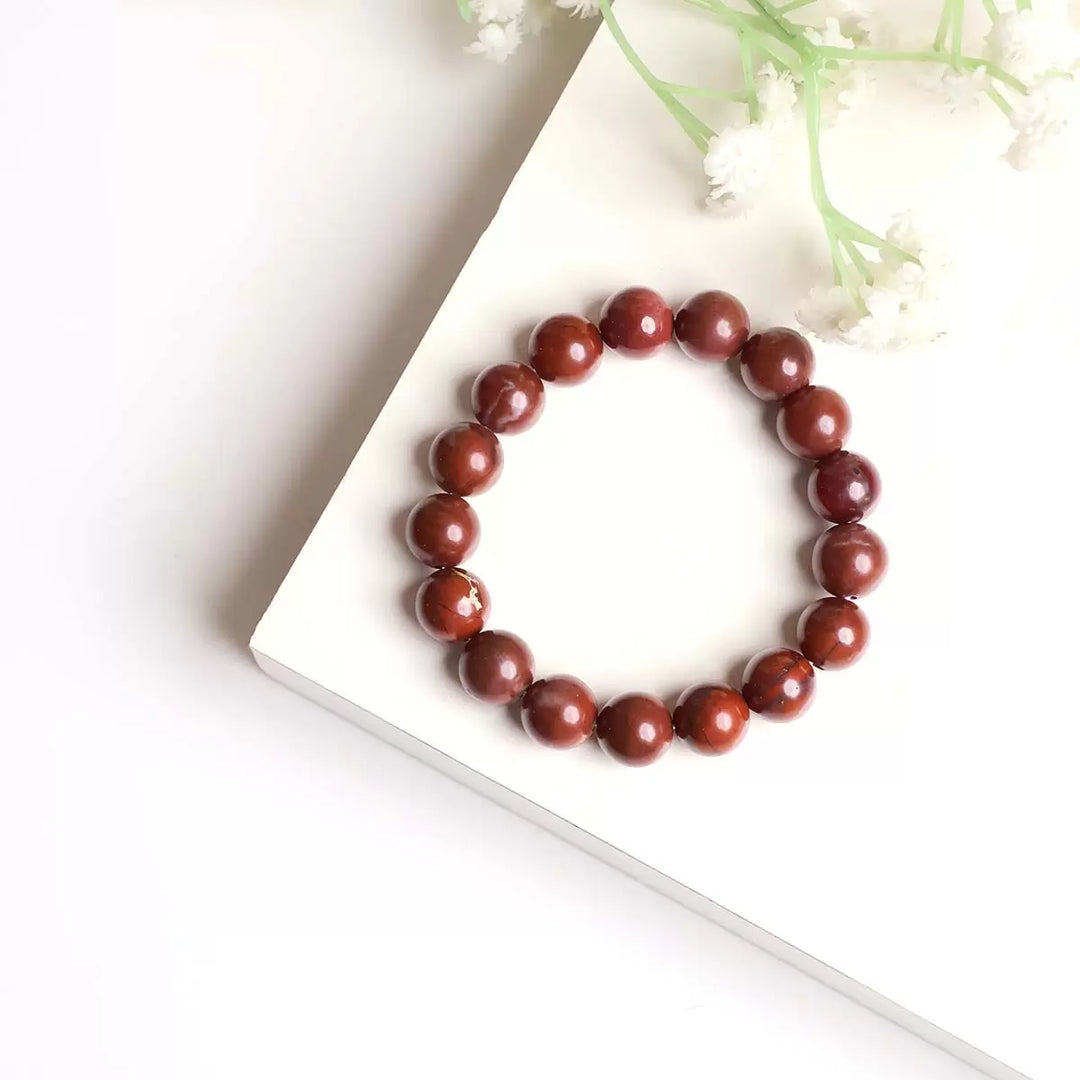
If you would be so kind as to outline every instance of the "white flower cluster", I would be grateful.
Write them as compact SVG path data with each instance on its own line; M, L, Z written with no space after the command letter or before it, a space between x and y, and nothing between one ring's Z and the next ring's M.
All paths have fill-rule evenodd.
M870 279L854 293L843 286L815 287L796 312L798 319L822 340L837 341L872 350L899 349L931 342L942 333L942 299L940 289L945 263L935 249L917 229L909 214L896 217L886 235L888 242L915 259L901 258L889 249L882 249L879 260L869 261Z
M881 29L876 20L874 12L858 0L824 0L823 4L818 4L818 11L823 10L826 17L835 19L840 33L851 42L863 46L878 42L881 36Z
M1076 36L1071 27L1068 12L1065 5L1042 1L1034 7L1002 13L995 19L985 39L987 58L1025 83L1029 83L1050 70L1067 68L1077 57Z
M1080 84L1073 78L1050 75L1039 80L1028 94L1017 100L1009 117L1016 134L1004 157L1016 169L1026 169L1040 162L1054 142L1065 132L1080 109Z
M873 89L873 80L866 68L851 61L841 61L837 70L826 69L821 74L830 92L826 99L830 120L838 120L865 102ZM849 14L847 25L839 15L827 15L822 28L811 28L806 31L806 37L812 44L843 49L854 49L858 40L845 34L845 24L858 34L860 23L849 21L855 17Z
M1027 169L1042 159L1048 147L1062 135L1080 105L1076 75L1070 72L1080 53L1080 39L1071 26L1069 12L1064 2L1050 3L1044 1L1035 7L1001 13L995 20L985 39L988 58L1009 73L1029 85L1029 92L1014 99L1010 119L1016 135L1004 158L1016 169Z
M525 36L539 34L549 23L559 9L581 18L594 17L600 13L599 0L469 0L468 7L480 25L476 39L466 47L466 52L483 56L497 63L503 63L517 50Z
M729 126L710 139L703 166L711 188L708 199L710 205L728 214L739 214L751 208L757 191L768 178L772 163L772 142L774 135L790 124L797 98L794 80L789 72L780 72L771 64L765 64L757 73L753 84L759 120Z

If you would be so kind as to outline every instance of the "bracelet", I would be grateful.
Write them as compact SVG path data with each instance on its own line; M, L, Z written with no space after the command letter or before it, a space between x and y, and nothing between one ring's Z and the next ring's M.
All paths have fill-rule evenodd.
M815 364L810 342L791 328L774 328L750 335L747 311L733 295L715 289L695 295L675 313L655 291L635 286L616 293L603 305L599 326L577 315L559 314L542 321L530 335L527 363L498 363L480 372L471 396L476 420L450 426L436 437L428 454L431 472L442 492L426 497L412 509L406 524L407 545L415 557L435 571L419 586L415 610L421 627L436 640L463 644L458 666L461 685L473 697L493 704L519 703L522 726L538 743L557 748L573 748L595 735L608 756L628 765L648 765L666 752L676 734L701 754L723 754L742 740L751 711L773 721L790 721L805 711L815 694L815 669L846 668L863 654L869 639L869 623L853 600L875 589L887 569L887 552L880 538L860 521L875 507L881 487L877 470L864 456L843 449L852 424L848 405L836 391L811 383ZM814 578L829 595L809 605L798 620L797 649L773 648L756 655L745 668L741 690L719 682L687 688L671 713L661 700L644 692L618 695L601 709L583 681L562 673L535 680L532 654L524 642L510 632L485 630L491 599L482 581L460 565L475 549L480 533L478 517L466 498L489 489L502 471L502 453L498 436L523 432L534 425L545 408L545 382L562 385L581 383L595 372L607 347L629 358L645 358L657 352L673 338L691 359L725 363L738 355L743 382L758 399L778 405L777 430L782 444L797 457L814 463L807 490L814 511L832 524L816 541L812 561Z

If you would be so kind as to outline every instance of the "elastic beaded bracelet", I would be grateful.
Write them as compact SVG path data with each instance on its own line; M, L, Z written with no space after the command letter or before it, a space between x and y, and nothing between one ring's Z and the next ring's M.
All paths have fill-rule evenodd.
M838 392L811 383L815 365L810 343L793 329L773 328L750 336L747 311L733 295L714 289L690 298L676 314L654 290L634 286L616 293L603 305L599 327L578 315L558 314L538 324L529 340L529 364L501 363L484 369L475 380L471 398L476 420L453 425L436 436L429 454L430 470L442 492L422 499L407 517L406 538L411 553L434 571L417 590L416 612L421 628L439 641L464 644L457 669L464 689L475 698L494 704L519 703L523 728L538 742L557 749L578 746L594 735L610 757L629 765L648 765L666 752L676 734L702 754L725 754L742 740L751 711L773 721L790 721L806 710L815 695L816 669L846 668L862 655L870 638L868 621L853 600L874 590L887 570L888 556L880 537L860 522L878 502L881 484L877 471L866 458L843 449L851 427L850 409ZM479 519L465 497L486 491L500 475L503 458L498 436L525 431L537 422L545 406L545 382L573 386L594 374L607 347L627 357L642 358L655 354L674 338L691 359L724 363L738 356L743 382L756 398L778 404L777 429L781 442L793 454L814 464L807 491L814 511L833 525L816 540L812 561L814 578L829 595L809 605L798 620L797 649L773 648L758 654L746 665L741 690L718 682L690 687L679 698L672 712L655 696L639 693L620 694L599 710L591 690L569 674L535 679L532 653L515 634L485 629L491 602L485 585L460 564L474 552L480 533Z

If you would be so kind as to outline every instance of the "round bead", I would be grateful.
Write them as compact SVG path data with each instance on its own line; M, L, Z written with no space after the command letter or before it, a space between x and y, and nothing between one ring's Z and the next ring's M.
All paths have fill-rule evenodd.
M515 635L501 631L484 631L469 639L466 643L459 661L459 678L464 689L475 698L493 704L508 704L520 695L533 679L533 657L525 643Z
M497 438L489 429L478 423L466 422L447 428L436 437L429 452L429 464L432 474L439 486L449 493L461 496L477 494L489 488L499 476L502 466L502 451Z
M528 351L530 363L542 380L564 384L582 383L596 371L603 353L603 341L597 327L587 319L571 314L560 314L551 317L538 324L530 336Z
M778 401L809 385L814 372L815 364L812 347L805 337L790 328L777 327L754 335L746 342L741 354L741 372L745 385L758 398L768 401Z
M815 671L809 660L794 650L779 648L764 651L753 658L746 667L744 675L743 695L750 709L771 720L785 721L794 719L807 709L813 699L815 691Z
M661 701L648 694L628 693L614 698L600 711L596 724L596 734L601 746L608 755L621 763L633 766L644 766L656 761L670 746L673 736L673 726L670 714Z
M730 686L719 684L690 687L680 696L673 714L674 727L678 735L701 753L713 755L726 753L737 745L744 735L749 717L749 708L741 694Z
M439 568L458 565L474 551L479 538L480 526L478 518L470 505L459 496L441 493L425 497L410 512L406 526L406 538L409 549L417 559L429 566Z
M597 713L596 702L589 688L578 679L565 675L557 675L531 683L522 698L521 713L523 727L536 741L544 745L561 749L571 748L579 745L590 737L594 729Z
M881 482L878 472L869 460L860 455L846 451L839 451L818 462L811 474L808 486L808 495L812 507L821 517L838 524L857 522L872 510L880 497Z
M851 601L835 597L823 598L808 606L801 615L798 625L799 648L805 657L821 670L843 668L854 663L863 653L869 641L870 633L869 624L863 612Z
M671 308L659 294L648 288L632 287L613 294L603 305L599 327L604 344L630 358L644 358L652 355L671 340L673 321Z
M532 368L520 363L504 363L490 366L482 371L473 384L471 402L475 415L482 425L497 433L519 433L533 426L542 414L544 406L544 390L542 381Z
M843 397L829 388L820 386L807 386L784 399L777 418L777 429L781 442L792 453L805 459L817 460L841 449L850 431L851 421L850 411Z
M697 293L681 307L674 320L674 334L683 351L694 360L726 362L736 355L746 342L749 331L749 317L746 309L738 299L725 291L714 290Z
M464 641L481 631L487 619L490 605L490 597L484 584L472 574L459 568L445 568L436 571L421 584L416 597L416 614L421 627L432 637L445 642Z
M837 596L851 598L863 596L875 589L885 574L888 566L887 551L879 536L865 525L853 523L834 526L821 535L814 546L812 560L814 577L825 590Z

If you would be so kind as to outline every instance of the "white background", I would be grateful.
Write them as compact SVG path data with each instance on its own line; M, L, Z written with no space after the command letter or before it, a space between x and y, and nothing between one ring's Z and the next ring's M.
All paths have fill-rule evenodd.
M585 42L588 27L567 27L502 70L465 59L451 0L217 0L123 4L114 30L84 3L5 4L0 36L2 440L4 454L3 751L0 755L0 1074L7 1078L417 1076L459 1068L481 1076L581 1074L588 1066L638 1076L673 1067L743 1076L959 1080L972 1070L266 680L246 656L245 641L514 172Z

